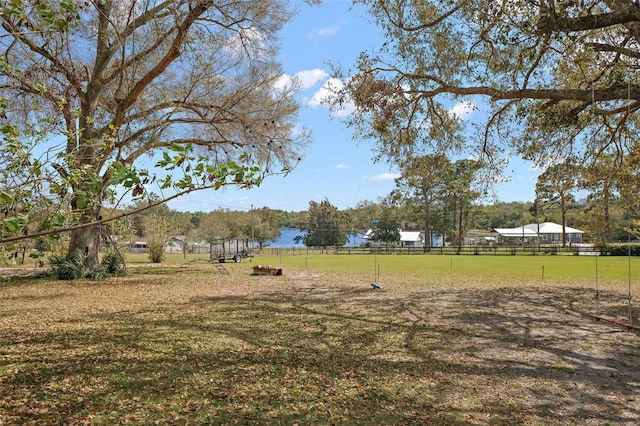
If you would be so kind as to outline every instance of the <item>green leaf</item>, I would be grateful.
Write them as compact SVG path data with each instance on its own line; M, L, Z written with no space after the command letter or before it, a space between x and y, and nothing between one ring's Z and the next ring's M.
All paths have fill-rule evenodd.
M8 218L3 220L3 224L6 231L11 232L16 232L20 230L22 226L22 222L17 218Z
M0 192L0 203L3 205L8 205L12 203L13 203L14 199L10 194L4 191Z
M109 184L113 185L122 184L125 188L130 188L140 183L140 178L138 173L135 169L128 167L121 167L116 169L112 173L112 177Z
M163 156L162 160L158 161L155 165L157 167L165 168L169 166L169 165L174 163L172 159L166 151L163 151L162 156Z
M40 259L44 257L45 255L45 253L41 251L33 251L35 252L31 252L28 257L34 259Z
M162 189L167 189L171 187L172 185L172 177L169 175L164 178L164 179L160 181L160 185Z

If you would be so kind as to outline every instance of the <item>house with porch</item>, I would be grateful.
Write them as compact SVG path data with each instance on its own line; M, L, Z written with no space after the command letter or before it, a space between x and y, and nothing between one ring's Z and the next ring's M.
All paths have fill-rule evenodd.
M492 232L497 234L498 244L516 245L529 244L562 245L563 241L562 238L563 230L562 225L551 222L538 223L533 223L514 228L494 228ZM565 225L565 240L567 244L582 243L582 237L585 231L582 231Z

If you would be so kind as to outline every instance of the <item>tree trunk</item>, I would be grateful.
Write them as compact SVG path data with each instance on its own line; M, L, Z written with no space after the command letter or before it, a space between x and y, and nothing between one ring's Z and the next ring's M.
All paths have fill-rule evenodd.
M610 241L610 218L609 199L609 195L608 190L605 198L604 215L605 226L604 227L604 241L607 245Z
M71 231L69 248L68 252L68 256L72 256L77 251L83 252L84 257L84 262L85 268L89 271L93 271L97 269L99 265L99 259L98 257L100 245L100 225L91 226Z
M82 253L84 260L84 267L89 272L95 271L99 266L99 253L101 237L101 225L94 225L72 230L70 234L70 240L67 257L72 258L78 252ZM102 199L99 194L96 194L97 199L94 200L95 204L91 207L81 208L78 207L78 197L72 198L71 206L74 211L78 211L80 214L78 219L80 224L86 224L100 218L100 214L101 208L100 204Z
M100 174L99 166L96 162L96 147L94 142L101 139L101 135L97 133L90 120L81 118L80 123L82 130L80 139L69 137L67 145L67 155L74 156L77 149L77 163L70 165L69 169L76 169L75 174L68 177L71 181L71 187L73 194L70 204L71 209L79 215L77 219L80 224L86 224L100 218L100 215L105 187L96 188L92 183L96 180L104 181ZM99 267L100 225L89 226L71 231L69 247L67 257L72 257L77 252L83 253L85 269L89 272L93 272ZM93 117L96 112L92 110L84 110L80 117ZM67 128L74 129L73 125L69 122Z
M424 208L424 230L425 234L424 253L426 253L430 251L432 243L431 235L430 216L430 203L425 201Z
M458 219L458 253L462 253L463 237L463 231L462 227L463 223L463 204L461 201L460 205L460 209Z
M562 247L565 248L566 246L566 214L567 210L565 206L565 201L563 196L561 199L561 204L562 224Z

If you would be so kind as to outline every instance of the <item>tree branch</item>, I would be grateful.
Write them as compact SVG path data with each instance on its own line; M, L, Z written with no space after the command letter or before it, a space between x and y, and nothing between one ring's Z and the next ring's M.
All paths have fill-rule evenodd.
M170 196L166 197L130 211L127 211L109 218L105 218L86 223L81 223L74 225L33 233L26 235L19 235L0 239L0 244L8 243L33 238L71 231L99 225L121 219L141 212L165 203L179 197L196 191L210 189L216 189L219 187L216 183L212 183L200 187L187 189ZM237 185L237 183L228 182L223 184L223 186L233 185Z

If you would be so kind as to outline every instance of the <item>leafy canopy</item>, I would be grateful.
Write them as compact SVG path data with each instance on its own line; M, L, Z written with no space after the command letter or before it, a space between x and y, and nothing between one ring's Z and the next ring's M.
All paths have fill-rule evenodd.
M640 4L631 0L610 1L588 0L577 2L502 0L487 2L479 0L427 1L402 0L356 0L368 8L373 21L384 31L386 41L382 46L362 53L356 63L356 73L336 69L335 73L344 83L331 103L336 110L351 104L355 111L347 119L357 138L371 138L377 141L379 157L395 160L411 155L473 151L479 159L500 169L505 153L516 153L545 167L572 156L582 158L585 165L598 163L603 155L613 154L617 167L626 167L624 156L636 151L640 100L640 51L637 21ZM454 105L463 103L485 113L487 119L477 123L478 129L470 129L460 116L452 113Z
M214 0L121 1L73 2L30 2L13 0L0 5L0 129L4 138L0 153L5 166L0 173L0 208L7 212L1 229L0 242L47 232L46 227L72 230L70 250L88 248L90 258L98 259L95 232L81 234L75 230L100 222L103 204L118 205L126 194L136 200L147 198L151 190L161 195L160 200L150 200L151 206L192 191L234 185L249 187L261 184L267 175L288 172L297 162L310 133L295 126L299 105L295 99L296 85L280 85L281 68L277 60L277 33L292 15L287 2L278 0L229 2Z
M348 228L347 220L340 211L326 199L320 202L310 201L308 212L305 219L299 225L300 230L304 232L303 241L306 246L319 246L323 247L332 246L343 246L347 240Z

